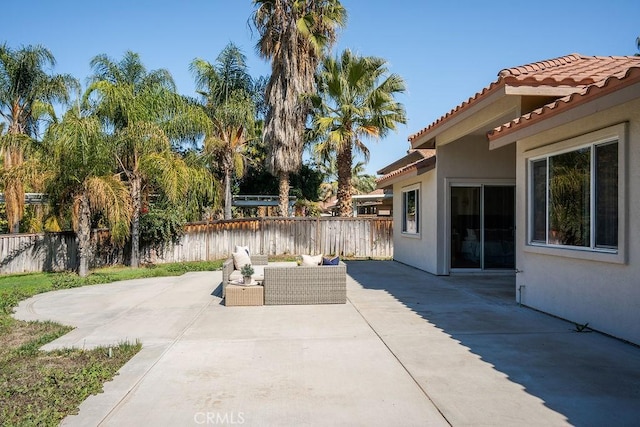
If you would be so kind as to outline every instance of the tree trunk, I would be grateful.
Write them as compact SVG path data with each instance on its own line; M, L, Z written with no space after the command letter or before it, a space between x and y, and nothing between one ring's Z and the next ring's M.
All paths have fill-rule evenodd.
M21 182L17 182L13 181L10 188L6 188L5 193L6 212L8 223L8 228L10 233L20 233L20 221L24 215L24 196L25 198L24 188Z
M131 195L133 206L133 212L131 226L131 253L130 264L133 269L139 267L139 261L140 257L139 250L140 231L139 227L140 213L142 202L142 193L141 189L142 185L142 181L140 177L134 175L131 179L130 186L131 184Z
M91 243L90 239L91 229L91 215L87 193L82 193L80 201L80 207L78 215L78 228L77 232L78 248L78 256L79 260L78 273L80 277L86 277L89 273L89 259L91 252Z
M225 170L224 185L224 198L225 202L224 211L224 219L227 220L232 219L232 206L231 183L231 170Z
M290 188L289 179L289 174L285 172L280 172L279 177L279 211L280 216L285 217L289 217L289 192Z
M353 212L351 190L352 164L352 149L351 145L347 145L345 148L337 153L338 182L337 197L337 208L340 217L353 217Z
M16 180L10 180L5 189L5 194L6 214L8 222L8 229L9 233L19 233L20 221L24 214L24 200L25 196L23 183ZM22 164L24 160L22 148L14 146L5 148L4 163L4 169L7 171ZM17 133L10 128L9 133L17 136Z

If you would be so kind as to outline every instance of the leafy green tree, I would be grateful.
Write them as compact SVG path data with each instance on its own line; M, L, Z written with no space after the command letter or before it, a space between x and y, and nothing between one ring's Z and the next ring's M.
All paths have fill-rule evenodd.
M369 157L369 151L364 142L364 138L378 139L383 137L400 123L406 123L406 115L403 105L395 100L395 96L405 90L404 80L396 74L389 74L384 60L376 57L362 57L345 50L340 57L325 59L318 74L318 96L314 100L315 107L313 117L315 132L321 139L314 149L321 158L326 159L335 154L338 173L337 205L340 216L352 216L352 166L354 150L362 154L367 162Z
M33 141L38 135L38 120L46 114L53 115L53 102L67 102L70 88L77 86L77 82L70 75L49 74L46 69L55 66L55 58L49 50L39 45L22 47L14 50L3 43L0 47L0 116L6 123L6 133L0 137L0 150L3 154L3 169L2 178L6 203L6 211L10 232L18 232L20 220L24 213L25 178L32 175L33 168L28 172L20 170L33 147Z
M196 57L190 66L196 80L196 86L203 99L204 106L211 123L204 141L204 154L221 172L224 190L224 219L232 219L232 182L235 177L243 177L246 163L249 159L247 155L247 143L253 136L252 132L255 128L256 107L253 94L254 82L247 70L246 59L238 47L230 42L219 55L215 65Z
M324 176L320 171L309 164L302 164L298 173L291 175L291 187L290 191L291 195L297 197L300 203L309 204L305 202L317 202L320 197L320 186L323 180ZM242 194L261 195L273 195L277 193L278 189L278 181L265 169L260 165L249 167L247 172L243 179L239 182L239 189Z
M116 159L121 170L125 175L133 206L131 225L131 265L136 268L139 264L140 216L144 194L151 189L160 190L169 201L174 203L190 194L190 190L211 191L213 187L213 178L202 170L194 170L173 150L184 142L195 139L207 131L208 119L202 109L175 92L175 85L167 70L147 71L137 54L127 51L122 60L117 63L104 55L97 56L90 62L95 71L86 98L95 96L97 101L96 112L113 132L116 149Z
M298 171L302 163L305 127L311 107L308 95L315 93L315 84L314 75L322 58L335 42L338 29L346 24L346 11L339 0L254 0L255 10L252 17L252 21L260 36L257 47L261 56L271 61L271 76L266 88L266 103L268 107L263 136L268 148L267 166L269 171L279 179L280 214L284 216L288 216L289 175Z
M366 173L364 168L365 164L364 162L357 162L352 169L351 186L352 184L352 194L366 194L371 192L375 190L377 186L376 177L372 175Z
M131 201L128 190L118 174L114 173L115 165L113 145L108 137L103 131L99 118L77 108L72 108L65 115L61 123L52 125L47 132L46 147L49 161L48 165L53 175L47 190L59 216L68 210L72 213L72 223L78 239L79 266L78 274L83 277L88 275L91 250L91 233L92 217L97 213L103 214L110 228L113 242L122 244L128 235L131 215Z

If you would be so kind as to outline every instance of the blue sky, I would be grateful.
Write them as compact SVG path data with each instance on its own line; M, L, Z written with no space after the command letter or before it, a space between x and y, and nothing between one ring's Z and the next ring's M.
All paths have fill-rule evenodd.
M454 1L400 0L342 0L349 15L347 27L341 33L335 52L348 48L362 55L378 56L387 60L391 71L402 76L407 84L407 92L398 98L407 110L408 122L383 140L369 143L372 158L366 170L372 173L404 155L409 147L407 136L420 130L492 82L501 69L573 53L589 55L634 55L637 51L635 41L640 34L640 0L595 1L591 0L485 1L463 0ZM255 54L256 35L249 28L247 22L254 9L251 0L127 0L58 0L6 1L1 10L0 42L16 48L22 45L41 44L51 50L57 60L56 73L71 73L83 82L90 73L89 62L96 54L107 54L118 61L127 49L139 53L148 69L166 68L171 72L181 93L194 96L194 82L187 65L197 56L212 62L230 40L242 48L248 59L249 71L254 76L269 74L270 66Z

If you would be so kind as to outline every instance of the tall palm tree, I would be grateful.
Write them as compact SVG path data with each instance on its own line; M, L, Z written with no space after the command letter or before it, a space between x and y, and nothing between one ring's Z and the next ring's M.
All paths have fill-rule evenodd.
M320 193L321 200L325 202L337 195L338 186L337 167L335 157L331 155L320 164L321 170L325 177L325 181L321 184ZM361 161L355 164L352 169L351 180L351 190L352 194L366 194L375 190L376 186L375 176L366 174L364 169L365 163Z
M48 74L46 69L55 65L55 59L51 52L42 46L29 46L13 49L4 44L0 48L0 116L7 124L6 134L1 137L0 150L3 154L5 177L4 187L9 227L9 232L19 232L19 222L24 213L24 181L6 177L14 177L20 173L14 169L22 166L32 140L38 136L38 119L46 112L53 114L53 102L67 102L70 88L78 84L70 75Z
M246 57L242 52L239 47L230 42L217 57L215 64L212 64L201 58L195 58L190 65L190 69L195 79L197 92L202 96L208 109L214 109L225 103L232 94L236 91L243 91L251 95L254 83L252 78L247 70Z
M260 36L257 46L258 51L262 57L271 60L272 73L266 89L266 101L268 108L263 136L268 148L267 165L270 172L279 179L279 197L280 215L288 216L289 174L298 171L301 167L304 144L304 132L311 105L307 96L315 92L315 83L314 76L321 59L336 41L337 31L346 24L346 11L339 0L254 0L255 9L252 20Z
M234 177L243 177L247 155L247 144L255 127L256 108L253 95L254 82L247 71L246 58L238 47L230 42L218 56L215 65L197 57L192 62L190 68L196 80L196 88L202 96L205 110L211 121L210 130L204 139L204 153L221 171L223 179L224 203L224 219L232 219L232 206L231 183Z
M389 74L384 60L376 57L362 57L345 50L340 57L332 58L328 57L324 60L318 76L319 97L315 98L315 107L313 121L316 133L323 136L314 149L325 158L335 152L338 172L338 209L340 216L352 216L352 166L354 150L363 154L366 162L369 157L369 151L364 142L364 138L382 139L390 130L395 130L398 123L406 123L406 115L403 105L395 100L394 96L405 91L404 79L395 74Z
M61 123L52 125L47 132L46 143L50 169L53 173L53 177L49 184L48 193L59 215L63 214L67 209L71 211L73 227L77 234L79 259L78 274L83 277L88 275L91 246L90 237L92 216L99 212L103 214L110 227L112 240L122 244L129 233L129 223L131 216L131 200L126 186L115 172L114 148L107 135L103 132L99 117L88 115L78 107L70 110L66 113Z
M147 71L137 54L128 51L119 63L103 55L95 57L91 63L95 73L85 99L97 96L96 112L113 132L118 164L127 179L133 206L131 225L131 266L138 267L139 260L140 217L144 192L153 184L154 188L162 190L169 201L174 202L186 195L195 177L207 180L213 186L211 177L201 173L189 174L189 167L172 149L183 141L196 138L206 132L209 120L201 109L175 92L175 85L167 70ZM204 188L200 184L194 188Z
M222 172L223 178L224 204L224 219L232 219L232 206L231 183L234 177L240 178L244 175L245 165L249 159L247 150L253 128L254 109L251 99L244 94L237 93L223 105L217 109L211 118L212 122L212 132L204 139L204 153L215 160Z

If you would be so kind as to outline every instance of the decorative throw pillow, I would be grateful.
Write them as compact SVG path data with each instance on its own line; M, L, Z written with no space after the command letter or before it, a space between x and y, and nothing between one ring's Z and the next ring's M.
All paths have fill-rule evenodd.
M335 266L339 265L340 260L339 256L336 256L332 258L323 257L322 260L322 265L331 265Z
M233 252L239 252L243 251L247 253L246 254L250 256L249 246L240 246L236 245Z
M320 254L315 256L307 255L301 255L302 261L302 265L305 266L317 266L321 264L322 260L322 254Z
M236 270L240 270L243 266L247 264L251 265L251 259L249 255L243 250L241 251L232 253L232 255L234 262L234 269Z

